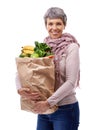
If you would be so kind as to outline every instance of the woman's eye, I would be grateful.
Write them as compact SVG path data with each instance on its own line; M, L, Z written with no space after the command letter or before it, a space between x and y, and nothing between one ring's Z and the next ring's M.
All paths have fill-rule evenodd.
M53 24L54 23L49 23L48 25L52 26Z

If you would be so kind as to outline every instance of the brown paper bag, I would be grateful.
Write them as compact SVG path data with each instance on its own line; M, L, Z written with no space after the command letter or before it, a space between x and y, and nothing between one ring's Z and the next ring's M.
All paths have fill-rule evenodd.
M17 68L18 73L21 84L21 85L23 88L27 87L31 89L32 93L33 92L37 91L41 93L41 101L45 100L53 94L54 90L55 78L54 67L53 58L46 57L38 58L25 58L27 57L23 58L18 58L20 57L16 58L16 62ZM33 112L34 114L34 108L35 102L33 101L31 101L23 97L21 97L21 109L27 111ZM56 112L57 107L55 105L54 107L49 109L49 110L42 114L46 114L53 113L55 110Z

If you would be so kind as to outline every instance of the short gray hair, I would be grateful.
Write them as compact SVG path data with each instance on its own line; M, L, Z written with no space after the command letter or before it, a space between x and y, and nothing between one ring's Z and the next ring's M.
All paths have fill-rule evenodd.
M53 19L56 18L60 18L63 22L66 27L67 17L65 13L64 13L63 9L62 9L58 7L52 7L48 9L44 16L45 26L47 23L47 18Z

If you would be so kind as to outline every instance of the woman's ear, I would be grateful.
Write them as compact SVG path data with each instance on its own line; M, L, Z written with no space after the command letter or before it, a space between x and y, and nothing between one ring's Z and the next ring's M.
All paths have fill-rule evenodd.
M66 26L65 24L64 29L66 28L67 24L66 22Z
M65 24L64 29L65 31L66 26Z

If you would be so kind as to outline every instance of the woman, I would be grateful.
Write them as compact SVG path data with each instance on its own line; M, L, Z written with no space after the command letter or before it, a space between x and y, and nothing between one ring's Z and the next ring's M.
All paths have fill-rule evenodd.
M44 39L44 43L45 42L52 47L52 52L54 53L55 57L54 61L55 65L55 80L56 78L55 85L55 90L54 94L45 101L43 101L37 102L34 109L36 113L40 113L38 115L37 126L37 130L78 130L79 122L79 108L78 101L76 98L75 93L75 89L78 85L79 81L79 72L80 68L79 57L79 45L76 40L75 37L68 33L63 33L64 28L65 30L67 20L67 16L66 15L62 9L57 7L53 7L48 9L44 16L45 25L48 32L49 36ZM57 105L58 107L57 111L51 114L41 114L51 107L55 106L53 105ZM33 94L33 96L34 99L39 97L38 94ZM23 91L22 93L19 94L23 94ZM31 96L32 98L32 95L30 95Z

